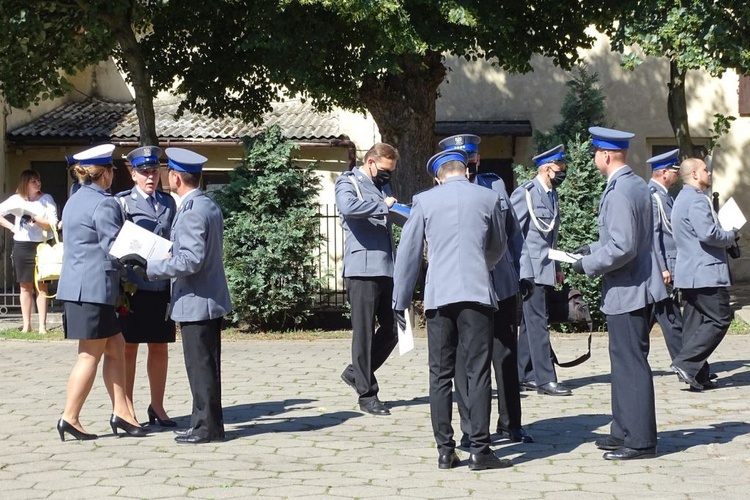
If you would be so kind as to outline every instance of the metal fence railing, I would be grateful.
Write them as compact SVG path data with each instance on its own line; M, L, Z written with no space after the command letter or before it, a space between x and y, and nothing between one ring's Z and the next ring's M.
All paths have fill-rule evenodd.
M338 217L336 207L333 203L319 206L318 216L320 221L321 246L316 256L318 275L322 283L317 295L317 309L325 311L343 311L347 308L346 303L346 296L342 276L342 269L344 250L344 234ZM0 240L0 253L3 257L0 263L0 315L20 314L19 286L16 282L12 264L11 255L13 245L11 232L4 231L4 235ZM51 298L48 306L50 311L61 309L61 303ZM56 289L56 282L52 282L49 293L54 293Z
M316 256L318 271L318 276L322 282L318 295L318 309L325 310L346 310L346 294L344 288L342 276L342 268L344 252L344 234L337 213L336 206L332 204L320 205L318 215L320 222L321 246Z

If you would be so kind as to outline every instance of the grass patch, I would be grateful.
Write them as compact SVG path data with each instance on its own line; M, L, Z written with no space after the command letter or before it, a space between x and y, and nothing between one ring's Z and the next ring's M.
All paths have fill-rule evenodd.
M227 328L222 331L222 340L227 340L231 341L238 340L305 340L307 341L333 339L346 339L351 338L351 330L334 330L330 331L324 330L299 330L284 332L257 332L251 333L233 328Z
M60 340L64 339L64 335L62 329L54 329L50 330L45 334L41 334L37 332L23 332L18 329L9 329L0 331L0 338L5 339L32 340L36 341L45 340Z
M735 316L731 323L727 333L731 335L737 335L750 333L750 325L739 317Z

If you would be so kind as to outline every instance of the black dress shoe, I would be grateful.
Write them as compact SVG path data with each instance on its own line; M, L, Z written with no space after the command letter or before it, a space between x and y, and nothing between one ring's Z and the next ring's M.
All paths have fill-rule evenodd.
M187 435L175 437L175 442L183 444L199 444L208 443L212 441L210 438L204 437L197 435L191 433Z
M341 376L341 380L357 392L357 390L355 382L348 379L345 375L345 373L342 373Z
M378 400L376 399L365 404L360 404L360 409L364 412L372 415L376 415L380 416L385 415L390 415L390 411L386 405Z
M470 438L467 434L463 434L460 441L459 448L467 450L471 447L471 442Z
M479 454L470 454L468 467L472 470L498 469L511 467L513 465L511 460L498 458L491 450L490 452Z
M599 438L597 438L595 442L596 447L603 450L616 450L624 446L624 440L610 435Z
M653 447L641 449L637 449L625 447L622 447L615 450L607 452L603 456L604 459L609 460L628 460L637 459L656 458L656 447Z
M168 418L163 419L159 417L151 405L150 404L147 410L147 414L149 419L149 425L154 425L157 421L160 427L175 427L178 425L175 421Z
M147 435L148 431L142 427L135 425L131 424L125 420L114 414L111 415L110 424L111 428L115 436L119 437L118 430L123 430L127 435L137 437L142 437Z
M454 451L448 453L439 455L438 464L438 469L451 469L459 464L460 460Z
M521 390L532 391L536 391L538 388L536 382L532 381L526 381L524 382L520 382L519 385Z
M178 436L187 436L191 434L192 434L193 428L191 427L192 428L174 430L173 433L177 435Z
M538 386L537 394L543 394L553 396L568 396L572 394L571 390L559 383L555 382L549 382L549 383Z
M702 390L708 390L715 389L719 387L719 385L716 381L710 380L703 382L699 382L702 386ZM699 392L701 391L696 391L691 385L690 390L693 391Z
M673 364L670 368L676 373L678 377L681 381L690 385L694 389L698 391L703 391L703 385L698 382L695 377L686 372L685 370L678 366Z
M714 380L718 378L718 375L715 373L710 373L709 376L709 380Z
M516 428L511 428L507 429L499 426L497 428L497 433L502 436L507 435L511 442L520 443L533 443L534 441L533 437L526 432L522 427Z
M79 430L60 417L56 427L60 436L61 441L65 441L65 433L72 435L75 439L84 441L87 440L93 440L99 437L95 434L90 434Z

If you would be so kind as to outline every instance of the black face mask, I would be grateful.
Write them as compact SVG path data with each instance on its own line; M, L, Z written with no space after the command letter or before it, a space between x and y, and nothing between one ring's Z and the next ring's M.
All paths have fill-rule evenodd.
M376 175L373 179L373 183L379 188L389 183L391 175L391 171L387 170L377 169L376 171Z
M566 171L555 171L555 176L551 179L551 183L553 187L557 187L561 185L565 179L567 174Z

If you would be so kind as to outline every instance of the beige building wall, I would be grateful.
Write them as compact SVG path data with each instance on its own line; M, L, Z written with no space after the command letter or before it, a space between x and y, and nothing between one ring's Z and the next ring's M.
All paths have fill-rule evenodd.
M437 120L529 120L534 130L547 132L560 121L559 113L571 74L554 66L550 59L538 57L533 59L534 72L521 75L512 75L484 62L468 62L461 58L447 57L446 64L450 69L446 81L440 87L441 96L437 104ZM667 58L648 58L632 72L620 67L620 54L610 52L608 38L599 35L595 48L582 53L589 72L597 74L606 100L607 126L636 133L629 152L629 164L644 178L650 178L650 170L645 162L651 155L651 148L656 145L676 145L667 115L669 68ZM745 159L750 158L750 117L738 117L738 75L730 70L720 79L710 77L706 72L690 71L687 82L689 124L694 145L707 144L715 113L737 116L729 134L721 138L713 156L714 180L713 190L719 193L722 202L733 196L745 214L750 217L750 179L741 175ZM531 138L517 138L514 161L530 165L530 157L537 153ZM750 259L744 257L732 262L733 276L737 279L750 279ZM747 226L743 231L744 241L750 237ZM482 157L487 151L483 140Z

